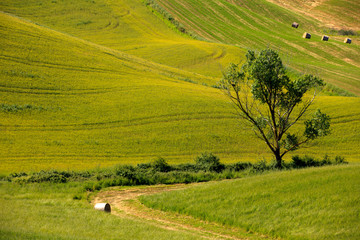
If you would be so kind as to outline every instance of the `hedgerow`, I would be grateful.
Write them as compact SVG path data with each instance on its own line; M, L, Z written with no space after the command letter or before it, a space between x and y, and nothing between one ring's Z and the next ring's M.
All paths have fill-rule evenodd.
M230 164L223 164L217 156L211 153L203 153L195 159L195 163L191 163L172 165L168 164L164 158L159 158L152 162L148 163L142 163L135 166L129 165L118 165L111 168L97 169L90 171L84 171L80 172L72 171L59 171L53 170L30 173L13 173L4 178L8 181L21 184L30 183L40 183L47 182L51 183L84 182L84 191L96 191L106 187L165 184L185 183L204 182L213 180L230 179L242 177L248 175L262 173L268 171L276 171L275 166L273 162L268 163L264 160L255 163L245 162L241 162ZM284 163L283 169L295 169L309 167L316 167L328 165L343 164L347 163L343 157L337 156L333 159L326 155L320 160L307 156L302 157L298 156L293 156L292 161L288 163Z

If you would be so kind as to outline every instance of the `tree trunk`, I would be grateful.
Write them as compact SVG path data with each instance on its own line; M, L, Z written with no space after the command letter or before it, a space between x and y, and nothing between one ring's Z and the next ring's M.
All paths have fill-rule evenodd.
M275 167L279 169L283 168L282 167L282 158L280 154L280 149L276 149L276 151L274 152L276 159L276 163Z

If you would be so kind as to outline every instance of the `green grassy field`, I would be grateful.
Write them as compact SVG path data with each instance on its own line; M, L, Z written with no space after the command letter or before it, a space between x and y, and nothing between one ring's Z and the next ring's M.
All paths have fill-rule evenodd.
M245 229L249 231L286 239L359 239L359 211L360 203L359 180L360 168L359 164L350 166L328 167L274 173L231 181L205 184L187 189L154 195L141 197L141 201L146 205L154 208L193 216L199 219Z
M0 203L2 207L0 211L0 239L6 240L15 239L72 239L76 240L81 239L199 239L192 235L181 231L173 231L157 227L148 222L130 218L125 216L120 217L102 212L94 211L91 206L87 201L73 200L73 196L81 192L82 184L31 184L22 186L1 182L0 187L1 196Z
M205 74L209 76L221 77L221 69L231 61L240 61L243 57L245 51L234 46L195 41L186 36L180 34L172 29L160 19L153 14L140 0L134 1L125 0L119 1L112 0L110 1L87 1L83 0L79 1L75 4L70 1L40 1L36 0L26 1L7 0L0 3L0 10L28 19L34 22L47 27L115 50L119 50L142 58L151 61L182 69Z
M279 51L292 76L299 71L319 74L327 82L333 84L316 101L311 111L319 107L332 118L332 135L315 142L312 147L299 150L295 154L307 154L321 159L327 153L332 159L338 154L350 162L360 162L360 101L359 97L327 96L341 92L340 87L356 95L360 94L360 58L359 37L353 37L353 45L342 44L343 36L332 36L329 42L320 42L321 34L330 28L324 22L289 8L284 8L262 0L244 2L219 0L199 1L157 0L160 4L189 30L207 41L195 40L180 32L141 0L26 0L2 0L0 4L0 128L0 176L19 171L27 172L51 169L86 170L121 164L147 163L161 155L170 163L193 162L195 157L203 152L213 152L225 163L248 161L271 160L272 156L264 144L255 137L250 127L238 120L228 99L214 86L221 79L223 69L231 62L243 62L247 49L259 50L269 46ZM359 210L359 165L352 164L347 166L274 173L231 181L208 184L182 191L144 198L147 205L182 213L240 229L288 239L358 239ZM116 237L122 239L197 239L195 235L162 228L141 219L109 215L94 211L87 201L83 183L49 184L17 184L0 181L0 239L112 239ZM358 8L354 1L341 1L341 7L334 1L327 1L313 10L339 17L345 7ZM343 18L346 26L354 26L360 11L354 11L355 16ZM300 37L304 31L312 31L314 38L306 41ZM294 21L300 22L300 29L294 29L289 26ZM74 200L74 195L82 195L84 199ZM300 130L300 123L294 130Z

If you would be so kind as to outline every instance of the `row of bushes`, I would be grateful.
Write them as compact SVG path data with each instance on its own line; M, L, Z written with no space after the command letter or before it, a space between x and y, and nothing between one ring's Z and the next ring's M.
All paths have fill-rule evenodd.
M12 104L14 105L6 104L2 103L1 105L0 103L0 111L10 113L15 113L23 111L27 111L34 110L41 111L46 110L45 108L31 105L30 104L20 105Z
M359 33L353 30L349 29L342 29L338 30L333 28L325 30L324 29L324 33L333 35L350 36L358 36L359 34Z
M31 173L15 173L11 174L5 178L7 181L19 183L39 183L43 182L58 183L64 183L72 181L81 181L86 182L84 189L88 191L94 191L105 187L116 186L149 185L200 182L214 180L238 178L247 175L261 173L261 172L275 170L275 163L272 162L268 164L265 160L256 163L244 162L240 162L232 164L223 164L218 157L211 153L203 153L195 159L195 163L190 163L174 165L170 165L162 157L150 163L142 163L135 166L127 165L119 165L111 168L88 171L77 172L73 171L58 171L54 170ZM321 160L317 160L311 157L307 156L302 157L294 156L291 162L283 164L283 169L294 169L347 163L344 158L337 156L333 160L326 156Z
M144 0L145 5L151 8L153 12L154 11L155 11L160 14L163 18L167 20L179 31L195 39L202 40L200 37L193 33L186 30L184 26L179 22L167 11L154 0Z

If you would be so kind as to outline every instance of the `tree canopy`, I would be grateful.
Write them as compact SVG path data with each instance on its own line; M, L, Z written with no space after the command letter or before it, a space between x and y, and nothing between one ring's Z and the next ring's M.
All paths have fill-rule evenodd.
M275 157L276 161L276 166L280 168L282 165L282 159L285 154L289 152L297 149L302 145L319 137L328 135L330 132L330 117L319 110L318 109L310 119L304 121L305 127L303 134L295 133L291 132L291 127L300 120L313 102L317 94L325 84L323 80L316 76L305 74L294 80L290 79L284 66L277 52L268 48L257 54L253 51L249 51L246 55L246 61L241 67L237 64L231 63L227 69L220 83L221 88L233 103L237 111L239 117L244 119L253 126L256 136L265 142ZM308 93L313 90L312 94Z

